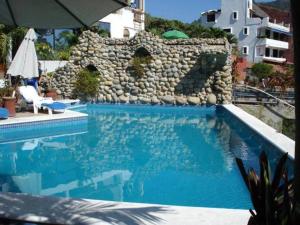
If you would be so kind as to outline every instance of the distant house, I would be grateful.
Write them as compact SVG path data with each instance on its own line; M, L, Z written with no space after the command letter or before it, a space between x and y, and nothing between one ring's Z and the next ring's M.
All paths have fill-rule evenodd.
M104 18L100 20L99 25L102 29L109 31L111 38L129 38L134 37L136 33L140 31L145 29L144 21L145 15L145 0L131 0L131 6L123 8L115 12L110 14Z
M287 62L286 53L289 49L289 41L291 38L290 29L290 25L281 21L277 21L268 15L269 14L251 0L221 0L221 9L217 10L211 10L202 13L201 24L206 27L217 27L222 29L227 32L234 34L237 38L239 43L238 48L239 46L240 55L247 59L248 62L253 63L265 61L266 62L279 63L283 63Z

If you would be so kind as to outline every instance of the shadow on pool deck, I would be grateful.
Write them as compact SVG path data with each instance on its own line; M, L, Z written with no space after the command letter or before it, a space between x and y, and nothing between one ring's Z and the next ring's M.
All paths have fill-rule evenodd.
M91 224L114 224L135 225L154 224L163 220L156 214L170 213L170 210L166 208L158 206L132 207L133 206L124 207L124 204L120 205L119 203L102 203L98 201L91 201L75 199L67 199L51 197L37 197L23 194L1 193L0 196L0 218L7 219L37 223L48 224L80 224L84 225Z

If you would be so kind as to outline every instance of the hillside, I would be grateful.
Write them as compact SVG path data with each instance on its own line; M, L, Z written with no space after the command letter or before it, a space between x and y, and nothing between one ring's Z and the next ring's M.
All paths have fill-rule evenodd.
M266 2L256 1L262 5L272 6L272 7L283 10L290 11L290 1L288 0L278 0L270 2Z

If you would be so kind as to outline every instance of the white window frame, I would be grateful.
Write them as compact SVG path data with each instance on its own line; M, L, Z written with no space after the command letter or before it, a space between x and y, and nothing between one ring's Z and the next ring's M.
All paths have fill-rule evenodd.
M236 21L240 18L239 17L238 11L233 11L232 15L232 19ZM236 19L234 15L236 14Z
M249 55L249 46L243 46L242 49L242 54L245 55ZM246 48L246 52L244 51Z
M227 32L224 30L229 29L230 29L230 34L234 33L233 32L233 28L231 27L227 27L223 28L223 31Z
M250 32L250 28L248 26L244 26L246 27L243 27L243 34L247 36L249 36ZM247 30L247 33L244 31Z

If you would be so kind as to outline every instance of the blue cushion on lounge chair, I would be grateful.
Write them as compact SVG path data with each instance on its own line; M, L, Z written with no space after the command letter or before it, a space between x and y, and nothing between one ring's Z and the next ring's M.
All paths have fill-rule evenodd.
M0 118L5 119L7 119L9 115L9 113L7 109L5 108L0 108Z
M42 106L49 108L53 110L62 110L66 109L67 105L66 107L66 104L58 102L54 102L50 104L42 104Z

